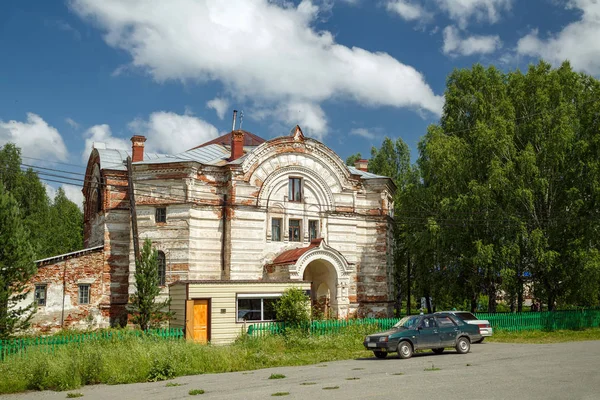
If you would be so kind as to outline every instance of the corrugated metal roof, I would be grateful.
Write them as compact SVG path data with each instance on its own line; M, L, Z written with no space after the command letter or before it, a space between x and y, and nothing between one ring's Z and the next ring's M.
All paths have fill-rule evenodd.
M213 164L220 161L227 159L230 155L230 150L220 145L216 144L212 144L205 146L192 149L182 152L176 155L176 157L186 160L195 161L199 162L203 164Z
M232 131L200 145L194 148L195 149L207 146L214 144L230 146L231 142L231 138L233 131ZM257 146L265 142L265 139L258 136L249 132L242 130L236 130L244 133L244 146Z
M360 175L362 179L376 179L387 178L389 177L378 175L364 171L363 171L351 166L348 166L348 168L352 174Z
M285 251L280 254L273 260L272 264L285 264L294 263L305 253L312 248L319 247L323 239L319 238L317 239L313 239L310 243L310 245L306 247L293 249Z
M102 169L121 170L126 170L126 165L125 163L128 156L131 156L131 152L126 151L122 150L112 149L97 149L100 157ZM148 161L155 162L171 156L155 153L150 153L144 152L144 162ZM171 163L175 160L171 159Z
M96 251L103 250L104 246L100 245L101 246L97 246L80 250L51 257L46 258L39 260L34 261L36 264L49 263L53 261L59 261L63 259L77 257L81 255Z

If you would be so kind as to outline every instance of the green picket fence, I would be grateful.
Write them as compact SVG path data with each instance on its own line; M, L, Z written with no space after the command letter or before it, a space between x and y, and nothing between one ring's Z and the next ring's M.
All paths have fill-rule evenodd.
M310 329L311 334L319 336L324 335L339 333L345 328L352 326L373 325L378 330L385 330L391 328L401 318L388 318L382 319L367 318L363 319L333 320L316 321L312 321L302 328ZM256 323L248 326L248 335L259 337L274 334L278 334L283 332L286 325L282 322L265 322L263 323Z
M94 342L98 343L103 342L118 341L133 337L141 337L159 340L179 340L184 339L183 329L179 328L167 328L143 331L127 329L119 330L104 330L91 332L52 336L28 338L18 338L6 340L0 340L0 362L10 356L26 356L28 350L33 349L52 354L58 348L68 345L79 345L85 343Z
M514 313L475 313L478 318L490 321L490 325L495 329L515 332L533 330L543 330L547 331L560 330L575 330L589 328L600 327L600 310L596 309L584 309L580 310L557 311Z
M489 321L491 326L496 330L511 331L515 332L533 330L551 331L556 330L574 330L600 327L600 309L583 309L577 310L542 312L507 313L476 313L476 317ZM379 319L367 318L365 319L311 321L305 328L310 330L312 335L324 335L338 333L346 327L360 325L374 325L380 330L390 329L400 318ZM262 336L282 333L285 328L285 324L281 322L267 322L263 323L256 323L248 326L248 336Z

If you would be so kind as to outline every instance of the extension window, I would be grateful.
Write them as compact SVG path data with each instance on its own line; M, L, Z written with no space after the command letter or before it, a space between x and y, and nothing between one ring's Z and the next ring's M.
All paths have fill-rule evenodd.
M276 319L276 313L274 307L275 303L281 294L264 294L258 295L238 294L237 299L237 322L252 321L272 321Z

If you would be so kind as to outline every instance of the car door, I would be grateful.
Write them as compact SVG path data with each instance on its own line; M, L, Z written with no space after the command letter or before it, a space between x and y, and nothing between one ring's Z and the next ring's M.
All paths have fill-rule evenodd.
M418 329L419 333L418 347L419 349L428 348L439 348L441 344L438 328L434 317L424 317L421 322Z
M456 343L456 338L459 332L459 328L458 327L449 316L442 315L440 316L436 316L436 320L438 327L441 343L441 347L454 347Z

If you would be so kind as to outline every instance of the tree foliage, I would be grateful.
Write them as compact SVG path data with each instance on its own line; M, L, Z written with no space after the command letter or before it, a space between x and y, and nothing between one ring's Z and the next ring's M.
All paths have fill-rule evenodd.
M23 223L29 234L28 239L35 253L35 257L39 259L83 249L83 215L80 209L66 197L63 189L59 188L53 201L48 197L45 187L35 171L30 167L25 170L21 169L22 163L20 149L13 144L9 143L0 148L0 183L15 199L19 207Z
M22 221L22 216L17 203L13 196L0 185L0 340L6 338L16 332L27 327L34 311L35 303L27 306L19 306L19 302L25 299L28 293L26 284L36 271L36 266L34 262L34 253L28 239L28 232Z
M299 288L292 287L286 289L282 295L277 301L274 306L277 320L282 321L291 326L297 326L310 320L310 298Z
M355 153L357 154L350 155L346 160L346 165L354 167L356 162L362 159L362 157L361 153Z
M573 71L567 62L555 69L541 61L525 73L518 71L505 73L493 67L474 66L470 69L455 70L448 76L444 110L439 124L430 126L419 144L419 156L416 166L409 166L407 154L400 143L386 139L380 149L373 149L369 171L392 177L399 188L396 200L397 243L404 260L397 259L397 271L402 262L410 265L398 286L414 290L417 296L432 296L438 305L466 305L475 311L480 297L488 299L487 310L495 311L498 293L503 293L514 310L522 307L524 293L528 288L551 309L556 305L574 305L589 306L600 304L600 256L598 248L600 221L600 83L592 77Z
M157 250L152 248L152 244L150 240L146 239L140 253L140 256L136 259L135 286L136 292L131 296L128 311L132 318L132 322L137 325L144 331L158 325L170 318L170 314L167 310L170 304L170 299L157 302L156 300L160 294L158 267L158 254Z

